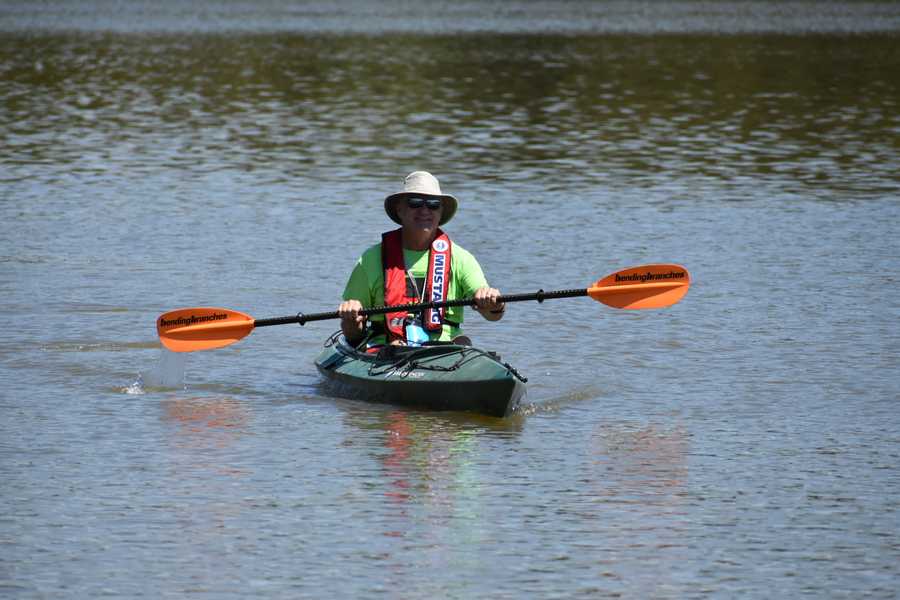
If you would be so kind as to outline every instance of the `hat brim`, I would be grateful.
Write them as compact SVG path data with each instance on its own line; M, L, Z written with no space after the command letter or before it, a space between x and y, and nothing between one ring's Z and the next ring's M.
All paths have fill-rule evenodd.
M412 192L399 192L385 197L384 204L385 211L392 221L398 224L402 224L396 209L396 201L412 197L431 198L437 198L441 200L443 208L439 225L443 225L451 220L458 208L458 202L456 198L451 195L440 195Z

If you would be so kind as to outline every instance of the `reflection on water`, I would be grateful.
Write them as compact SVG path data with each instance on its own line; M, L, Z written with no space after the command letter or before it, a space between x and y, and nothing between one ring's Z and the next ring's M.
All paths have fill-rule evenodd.
M389 421L385 426L385 448L389 452L382 458L386 475L396 489L388 490L387 495L394 500L409 501L414 497L420 501L436 501L441 509L450 508L443 504L452 497L440 492L447 489L448 483L458 481L468 464L467 455L472 454L473 430L463 429L451 433L446 431L431 431L421 427L425 422L420 420L418 425L411 423L406 412L393 412L388 417ZM421 482L421 488L410 490L410 479Z
M252 422L251 413L243 403L232 398L200 397L178 397L161 401L160 405L163 411L161 417L164 422L174 426L171 432L170 446L178 454L182 453L189 463L199 460L207 461L209 457L204 457L203 451L230 448L244 435Z
M376 524L380 535L398 542L386 547L381 558L389 568L389 581L399 589L432 589L436 591L455 585L443 577L436 578L410 567L410 550L414 555L412 563L431 569L477 572L480 567L478 554L464 549L489 541L491 527L486 521L496 509L490 489L504 485L486 474L484 449L491 439L506 445L516 438L520 430L515 422L467 415L387 409L376 413L347 414L351 432L364 431L371 433L368 450L380 467L372 481L382 493L386 504Z
M391 415L386 431L386 447L390 452L383 459L386 476L391 483L392 488L385 493L390 499L403 502L410 499L409 487L410 483L405 468L406 464L410 457L410 450L412 446L412 440L410 436L412 431L407 420L402 412L396 412ZM387 535L403 535L399 532L392 532Z
M690 448L689 435L681 426L663 430L656 425L604 424L596 427L593 439L597 471L601 479L596 482L598 495L620 502L648 503L662 506L680 503L679 498L684 492L688 474L687 458Z
M513 546L519 555L547 551L570 569L599 569L607 583L598 588L615 593L628 577L644 594L660 593L676 581L657 572L663 564L670 574L677 573L678 555L685 548L687 527L683 515L687 498L689 435L683 427L630 422L597 424L589 433L589 447L582 447L571 433L544 429L542 440L531 440L519 427L494 429L476 422L443 414L387 409L374 412L351 410L344 415L351 436L346 443L356 446L366 438L366 450L377 460L378 474L364 476L385 504L374 523L385 538L404 540L404 545L385 545L379 558L392 568L390 581L411 590L426 585L419 570L410 571L408 551L416 553L413 563L437 568L470 570L474 577L485 568L471 548L481 548L483 553L496 542ZM558 570L549 564L541 576L541 589L556 589ZM503 471L504 457L521 454L528 457L520 471ZM571 545L537 550L543 541L576 540L581 553L573 553ZM524 524L528 532L505 529L512 522ZM561 455L556 445L571 446ZM427 571L434 582L435 571Z
M390 486L384 493L388 498L396 502L425 501L440 501L446 497L437 489L450 487L462 474L469 463L476 436L483 435L507 437L521 431L522 421L517 419L499 419L465 414L421 412L387 409L373 413L361 412L355 417L348 412L347 421L353 430L358 428L380 431L384 446L372 449L381 463Z

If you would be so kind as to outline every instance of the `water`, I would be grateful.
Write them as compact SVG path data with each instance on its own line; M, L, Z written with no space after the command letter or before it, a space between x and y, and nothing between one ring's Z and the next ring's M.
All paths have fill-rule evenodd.
M493 598L893 597L900 581L898 441L898 244L900 137L900 11L895 3L463 3L444 6L197 3L103 3L6 3L0 10L0 316L7 334L0 341L0 592L4 597L312 597ZM680 262L695 280L684 302L665 311L619 312L586 299L514 305L500 325L467 317L467 333L530 377L522 412L507 420L406 410L327 397L311 362L336 323L264 328L229 348L177 358L161 351L153 325L158 314L182 306L226 306L261 318L334 309L356 255L390 225L379 206L407 172L423 167L435 173L461 206L447 232L478 256L491 282L509 293L581 287L620 268L650 262Z

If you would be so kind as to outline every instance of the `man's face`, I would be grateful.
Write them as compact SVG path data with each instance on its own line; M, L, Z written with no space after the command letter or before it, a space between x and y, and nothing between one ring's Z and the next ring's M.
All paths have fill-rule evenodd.
M443 203L435 210L430 208L425 204L417 208L410 207L407 199L397 200L396 211L401 221L402 226L413 231L419 231L431 233L437 229L443 209Z

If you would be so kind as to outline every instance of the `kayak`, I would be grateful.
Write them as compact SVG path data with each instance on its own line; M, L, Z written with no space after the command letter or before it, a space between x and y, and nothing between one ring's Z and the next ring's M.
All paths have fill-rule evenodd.
M496 354L473 347L446 343L432 343L418 347L402 346L386 346L376 353L362 352L347 344L342 336L332 336L314 363L339 396L446 411L467 411L498 417L505 417L512 413L525 395L527 380Z

